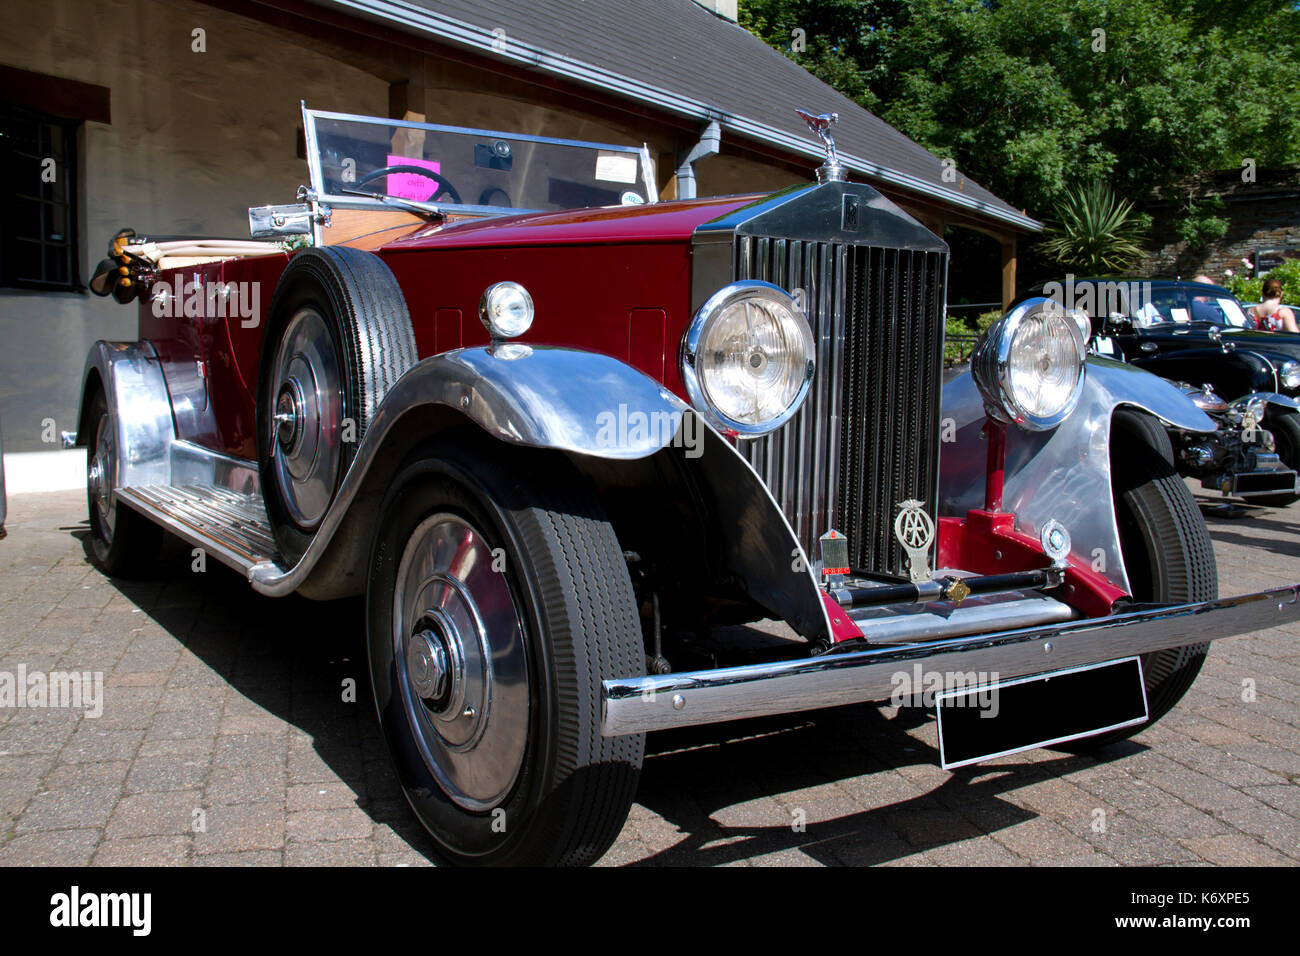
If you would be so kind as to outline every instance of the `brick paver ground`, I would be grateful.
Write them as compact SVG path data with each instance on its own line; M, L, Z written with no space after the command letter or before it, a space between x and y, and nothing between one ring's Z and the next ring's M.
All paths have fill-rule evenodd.
M368 697L360 601L327 604L257 597L238 576L210 562L205 574L192 573L189 550L173 540L156 581L113 583L87 565L83 553L85 500L80 492L12 497L6 539L0 542L0 669L103 671L104 713L96 719L74 710L0 708L0 864L217 865L428 864L429 843L411 817L388 766ZM1277 630L1216 643L1196 686L1170 716L1138 737L1088 757L1040 750L949 773L937 768L934 720L919 711L872 706L652 736L637 803L604 864L737 865L993 865L1296 864L1300 851L1300 633ZM1299 506L1256 511L1243 520L1210 517L1224 595L1300 580ZM354 680L356 701L345 700L345 688Z

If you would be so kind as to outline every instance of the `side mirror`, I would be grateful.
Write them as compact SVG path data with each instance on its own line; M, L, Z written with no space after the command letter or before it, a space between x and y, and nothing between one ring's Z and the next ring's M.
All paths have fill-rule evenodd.
M1208 336L1212 341L1217 342L1221 341L1222 336L1222 332L1219 326L1215 325L1210 325L1208 329Z

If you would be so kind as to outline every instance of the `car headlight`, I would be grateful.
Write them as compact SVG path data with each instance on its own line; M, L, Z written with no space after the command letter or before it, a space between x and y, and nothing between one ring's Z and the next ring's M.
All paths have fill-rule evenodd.
M1289 360L1282 363L1279 370L1279 376L1283 387L1289 390L1293 390L1300 389L1300 362Z
M718 428L732 430L742 437L756 437L769 433L787 422L799 409L807 395L815 367L815 347L810 323L788 293L771 283L744 280L721 288L700 307L684 335L681 350L682 376L692 404Z
M525 287L516 282L504 281L489 286L482 295L480 303L480 319L494 339L504 339L513 338L523 334L531 327L534 315L534 305L531 296Z
M1039 297L1029 299L1017 306L990 327L972 355L972 373L990 414L1001 421L1037 431L1055 428L1073 411L1083 387L1085 362L1085 346L1078 317L1053 300Z

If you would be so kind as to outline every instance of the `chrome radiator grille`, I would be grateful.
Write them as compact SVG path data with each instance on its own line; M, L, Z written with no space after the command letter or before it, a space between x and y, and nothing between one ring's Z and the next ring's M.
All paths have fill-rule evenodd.
M943 307L947 265L945 253L740 235L736 239L735 278L763 279L801 296L817 341L817 369L812 389L801 412L774 435L741 444L744 452L785 512L811 560L817 560L817 538L832 526L850 537L850 560L855 571L904 577L907 561L891 530L901 501L918 498L936 518L939 418L943 341Z

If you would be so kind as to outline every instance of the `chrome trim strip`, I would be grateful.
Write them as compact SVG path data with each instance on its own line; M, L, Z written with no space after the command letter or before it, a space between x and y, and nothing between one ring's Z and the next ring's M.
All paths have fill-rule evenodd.
M761 142L775 142L796 153L824 161L824 148L806 137L739 116L719 116L716 107L510 38L503 46L491 31L397 0L323 0L371 18L433 34L486 53L656 105L671 112L705 122L716 119L722 126ZM850 154L839 153L841 164L855 171L961 208L975 210L989 217L1034 232L1042 231L1042 223L1009 209L1002 209L958 192Z
M1090 664L1267 629L1300 620L1299 584L1246 595L1023 630L995 632L916 645L826 654L802 660L663 675L605 680L602 684L602 735L614 736L888 699L895 688L895 674L915 662L936 673L981 671L998 674L1001 680Z

